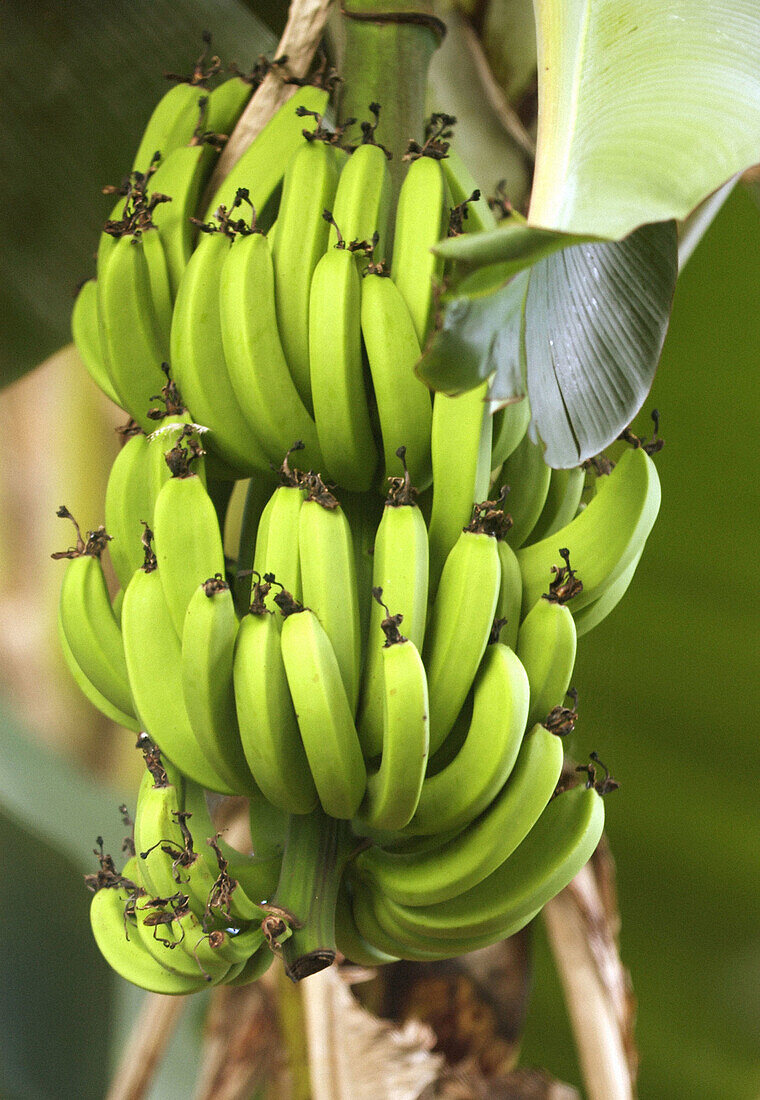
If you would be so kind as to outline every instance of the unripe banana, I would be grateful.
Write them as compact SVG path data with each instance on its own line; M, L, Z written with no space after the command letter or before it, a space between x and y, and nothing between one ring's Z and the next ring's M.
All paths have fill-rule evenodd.
M321 805L326 813L337 818L351 819L356 813L366 790L366 770L353 720L353 710L343 685L340 668L330 640L315 613L309 609L301 609L287 615L281 631L282 656L304 746Z
M574 567L583 579L583 591L574 598L573 611L578 611L602 595L625 572L640 553L656 519L660 501L660 483L654 464L643 448L627 450L610 474L599 479L598 491L583 511L569 524L558 532L518 551L518 558L523 575L523 615L527 614L543 593L551 567L558 565L559 547L568 548Z
M167 195L172 201L158 204L152 213L152 220L158 230L165 253L172 294L175 299L184 270L191 257L197 234L196 228L191 220L196 215L203 188L215 158L215 151L210 144L196 143L179 147L163 157L151 179L151 190Z
M496 228L496 220L486 199L479 190L475 181L464 162L455 149L451 148L443 164L444 173L451 200L455 206L469 200L476 190L479 198L467 203L468 216L464 224L465 232L480 232Z
M308 813L316 806L317 796L290 694L280 643L280 627L276 617L263 605L269 584L256 584L250 612L241 622L235 646L234 667L234 690L242 746L251 771L264 796L275 806L288 813Z
M155 553L168 608L178 639L182 637L185 616L190 600L199 584L217 574L224 576L225 564L222 538L214 505L199 476L190 471L187 453L178 447L182 454L177 455L175 473L163 486L156 499L154 510Z
M531 416L529 403L526 396L521 399L508 404L494 413L492 418L493 425L491 465L492 470L497 470L512 454L524 438Z
M492 418L487 415L486 399L488 384L484 384L453 399L440 392L434 396L431 442L433 477L433 500L429 528L430 550L430 591L435 592L447 556L470 519L473 503L487 497L490 479L490 467Z
M161 331L155 309L145 243L140 236L125 235L116 241L103 270L98 271L98 311L104 360L121 404L147 433L151 431L151 424L147 414L152 398L165 382L160 367L169 357L168 339Z
M526 542L543 509L549 489L551 470L544 461L542 446L532 442L526 433L518 446L503 464L499 476L500 483L510 486L508 503L512 526L504 538L515 550Z
M306 493L303 483L303 477L298 470L291 470L288 461L292 448L280 469L280 484L271 496L263 511L257 535L253 563L255 588L265 574L272 574L277 583L293 595L296 600L301 600L301 570L299 544L299 516ZM275 611L274 594L270 587L263 595L265 607L270 611ZM262 594L259 586L258 596ZM279 624L279 615L275 621Z
M114 404L121 405L121 400L112 381L102 349L98 308L98 290L96 280L90 279L82 285L77 296L72 315L72 337L84 365L94 382Z
M91 533L84 541L77 525L77 544L75 548L51 556L55 558L67 558L68 562L62 583L59 604L59 623L73 660L89 683L118 711L131 718L135 718L135 708L127 674L122 633L113 611L102 568L101 555L109 539L103 527ZM60 518L74 519L63 506L57 513Z
M560 740L542 726L536 726L525 737L513 771L504 787L485 812L456 836L429 854L405 855L372 848L360 853L355 862L358 874L370 880L384 895L405 905L420 906L449 901L483 880L506 860L534 826L554 790L562 768L563 754Z
M501 581L495 615L495 620L503 624L499 633L499 640L515 651L520 623L523 585L519 563L514 550L505 540L499 540L498 551L501 569Z
M488 647L475 682L473 714L464 743L454 759L438 773L424 780L416 812L404 830L407 835L437 834L462 828L487 808L507 780L517 759L528 717L530 690L527 674L517 656L505 645L496 642Z
M330 247L317 264L312 278L309 303L309 352L312 401L319 440L325 462L325 472L339 484L352 491L363 492L371 486L376 473L377 451L371 425L364 375L361 342L361 282L355 256L342 242L336 247Z
M182 634L182 678L184 699L190 724L201 748L233 788L243 792L252 786L238 726L233 685L233 658L238 630L238 623L229 586L217 575L198 586L188 604Z
M430 696L430 751L432 755L444 742L464 702L486 649L494 621L501 578L501 570L497 542L505 525L503 513L490 502L476 506L473 522L462 532L446 560L431 613L423 654L427 670Z
M582 466L571 469L552 469L548 493L541 513L525 543L530 544L552 535L566 526L574 519L580 507L586 473Z
M234 392L225 361L220 319L219 286L222 269L230 250L230 237L224 232L204 232L183 274L176 300L171 330L171 361L173 373L184 399L197 422L209 429L204 441L210 452L228 464L236 476L248 476L260 471L270 472L269 459L251 426L243 414Z
M169 89L157 104L147 124L133 161L132 171L146 174L157 151L166 158L174 148L186 145L190 142L196 129L199 116L199 100L206 94L203 88L189 82L179 82Z
M412 318L402 296L392 280L370 270L363 282L361 293L361 329L370 369L381 429L386 477L396 468L396 452L400 446L406 447L406 458L413 483L423 491L432 481L430 450L432 411L430 393L413 371L420 354L420 347Z
M424 642L427 613L428 573L428 537L424 519L415 501L415 491L406 472L404 478L393 478L375 540L373 563L372 587L382 590L384 601L404 617L404 630L417 649L421 650ZM370 758L380 753L383 741L383 665L382 654L385 638L382 628L383 608L376 600L370 610L365 662L362 678L361 696L357 725L365 757Z
M297 438L304 443L304 465L319 469L323 464L316 427L296 388L284 354L277 323L274 274L270 244L262 233L255 231L235 238L222 270L220 284L220 314L223 345L230 378L239 404L272 462L279 462Z
M312 410L309 356L309 299L313 272L327 245L328 227L322 216L323 209L332 209L340 168L334 149L323 141L316 138L304 142L292 158L286 170L277 221L278 230L274 241L270 231L275 279L275 298L278 324L283 350L298 392L308 411Z
M149 462L149 447L147 437L136 425L129 425L121 431L126 439L114 461L109 474L105 497L105 511L106 527L111 535L109 550L112 564L120 585L125 589L134 572L142 565L144 555L142 543L143 521L151 523L153 506L148 476Z
M353 541L347 518L337 500L326 489L322 480L313 475L308 485L308 494L300 510L298 532L301 573L302 600L318 619L331 644L352 714L356 709L362 658L362 644L356 583Z
M338 244L337 226L345 241L372 241L374 234L379 235L375 251L376 258L385 259L388 246L388 225L392 200L392 187L390 174L387 163L388 155L382 147L373 143L370 130L370 140L360 146L352 153L340 175L332 211L334 221L328 237L328 252Z
M428 155L423 155L412 161L400 190L396 213L391 276L408 308L420 347L424 347L430 330L434 287L442 281L443 263L430 249L446 235L448 224L448 211L444 171L440 160Z
M531 702L528 723L543 721L556 705L561 705L570 684L575 659L577 638L575 624L570 609L562 601L552 598L551 593L535 604L520 626L517 642L517 653L527 673L530 686Z
M358 815L369 829L398 830L408 824L418 805L428 759L429 735L429 708L427 680L423 663L416 646L398 631L403 615L391 616L386 607L387 616L383 623L386 641L382 651L383 695L383 730L382 755L378 769L368 775L366 793ZM382 600L382 591L375 589L376 600Z

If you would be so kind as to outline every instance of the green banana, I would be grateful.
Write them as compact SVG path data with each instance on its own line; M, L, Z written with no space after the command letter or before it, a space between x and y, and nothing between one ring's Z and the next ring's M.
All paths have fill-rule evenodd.
M376 847L359 853L354 863L358 876L368 880L385 896L405 905L420 906L449 901L483 880L505 861L532 829L555 789L562 768L563 754L560 740L542 726L535 726L525 737L512 773L501 791L486 810L455 837L431 852L413 855L386 851Z
M487 413L486 399L488 384L484 384L453 399L440 392L434 396L431 435L431 448L433 475L433 498L429 529L430 553L430 593L435 593L447 556L470 519L474 501L486 499L489 489L492 419Z
M215 157L215 151L211 145L196 141L190 144L176 148L161 160L151 179L151 188L169 197L172 201L157 205L152 214L152 221L158 230L165 252L172 295L175 300L182 276L192 254L197 234L197 230L191 219L196 215L203 188Z
M514 933L569 883L592 855L601 837L604 821L603 800L594 788L577 786L558 795L551 800L525 839L497 869L475 886L443 904L415 907L402 907L387 899L387 911L397 923L401 935L416 932L443 943L451 938L492 936L494 941Z
M497 605L501 576L497 539L504 517L500 511L488 512L491 502L476 506L474 520L460 535L446 560L431 613L423 654L428 674L430 698L430 749L431 755L443 744L465 700L489 641ZM496 527L488 528L494 515Z
M493 430L491 464L492 470L497 470L512 454L524 438L530 421L530 406L526 396L519 400L510 403L493 413Z
M136 905L136 928L143 946L158 964L177 976L191 979L199 975L208 984L218 984L228 975L231 965L230 960L217 954L210 948L209 937L197 915L191 910L187 896L178 890L173 896L140 899Z
M122 633L114 613L107 588L101 560L108 538L104 527L89 533L85 541L76 524L77 546L66 551L53 554L53 558L67 558L68 562L62 583L59 604L59 628L65 638L72 659L84 678L119 712L131 718L135 718L135 706L129 684ZM75 522L66 507L58 509L57 515Z
M575 569L583 579L583 591L574 598L573 611L578 611L598 598L626 571L642 549L656 518L660 502L660 484L654 464L642 447L626 451L611 473L603 478L596 494L583 511L560 531L518 551L518 558L523 576L523 615L527 614L543 593L551 567L557 564L559 547L568 548Z
M274 271L269 240L260 232L255 231L236 237L221 272L220 287L220 317L224 352L230 379L242 411L255 430L259 441L272 462L279 462L297 438L304 443L304 463L317 469L323 465L316 427L296 388L284 354L277 323Z
M580 637L598 625L617 605L627 590L633 578L641 556L641 552L636 556L626 570L593 603L587 605L574 615L577 637Z
M158 102L147 124L133 161L132 172L147 173L157 151L166 157L177 147L187 145L192 139L197 126L199 114L199 100L206 94L202 86L191 82L181 82L172 86Z
M299 511L298 538L301 569L302 600L317 618L329 640L337 662L346 696L352 714L356 711L362 656L362 646L353 541L347 517L334 496L328 492L320 478L315 475L309 479L307 496Z
M277 583L287 589L298 601L301 597L301 570L299 544L299 517L305 494L300 471L290 469L287 456L280 470L280 482L264 508L258 530L253 561L254 579L253 589L259 586L258 595L262 596L266 610L273 611L276 607L270 587L262 595L260 581L265 574L272 574Z
M377 233L375 255L381 260L385 258L388 247L388 225L392 202L392 186L388 163L389 155L383 147L374 143L374 127L364 123L364 143L358 146L349 158L340 175L332 211L333 220L328 239L328 252L339 243L338 228L345 241L371 241Z
M195 992L203 988L206 984L200 972L196 977L181 976L168 970L148 952L138 934L134 914L134 888L129 876L135 871L135 862L131 860L125 865L119 884L98 889L93 898L90 909L90 921L96 943L107 963L122 977L136 985L156 993L178 995Z
M515 551L526 542L542 511L548 494L552 469L544 462L542 446L531 441L526 433L521 442L503 464L499 476L500 483L510 486L508 502L509 510L513 523L505 538Z
M561 704L569 687L576 653L577 637L575 623L567 603L582 590L582 585L571 568L567 549L560 551L566 563L561 569L555 567L555 578L549 586L549 590L533 607L521 624L517 641L517 653L525 668L530 685L531 699L528 723L543 721L554 707Z
M473 714L462 749L444 769L424 780L416 812L404 829L406 835L437 834L464 827L487 808L509 778L521 746L529 709L530 689L527 675L520 661L511 649L499 642L488 646L475 682Z
M149 235L153 230L139 236L125 235L116 240L103 270L99 269L97 282L99 323L104 360L121 404L146 433L151 431L151 422L147 415L153 395L159 391L164 381L160 365L169 359L169 346L166 334L162 332L156 312L146 250L161 242Z
M275 280L275 300L278 324L283 350L298 392L308 411L312 410L309 356L309 303L312 275L327 246L328 226L322 216L323 210L332 208L340 169L340 165L334 149L322 140L313 137L306 139L290 161L286 170L277 221L278 229L274 241L270 232Z
M400 190L396 212L391 277L406 304L414 326L419 347L425 346L431 328L434 290L442 282L443 262L431 251L432 247L446 235L448 223L446 184L441 160L429 155L421 155L412 161Z
M84 365L90 376L96 384L114 404L121 405L121 399L117 393L102 352L98 306L98 288L95 279L90 279L83 284L77 296L72 315L72 337Z
M190 724L200 747L233 789L245 792L250 785L250 773L242 746L233 687L233 659L238 631L238 623L229 586L218 574L199 585L190 599L185 616L182 634L182 679L184 700Z
M354 919L352 903L347 877L343 877L339 891L335 914L335 940L337 949L347 960L356 965L370 968L398 961L398 957L386 953L372 946L359 932Z
M276 617L264 606L270 585L258 583L254 587L254 595L249 614L242 619L235 644L234 663L234 694L242 746L251 771L264 796L275 806L288 813L308 813L316 807L317 795L289 690L280 644L280 627Z
M580 506L585 482L586 473L582 466L571 469L551 469L549 489L543 509L526 542L530 544L552 535L566 526L574 519Z
M417 647L398 631L403 615L391 616L386 607L387 616L383 623L386 641L382 651L383 691L383 732L382 755L378 769L368 775L366 793L358 812L363 824L372 829L395 830L402 829L414 815L420 796L428 758L429 734L429 708L427 679L424 666ZM375 588L375 599L382 600L382 591Z
M181 762L183 772L205 787L227 794L238 793L237 784L233 787L222 777L203 752L193 732L184 702L182 679L181 644L172 619L155 559L147 558L146 565L135 573L126 590L122 611L122 627L129 682L136 708L145 728L170 760Z
M499 633L499 640L514 650L516 648L521 612L523 582L518 560L514 550L506 541L500 540L497 546L501 570L501 580L495 615L495 620L503 624Z
M337 246L328 248L315 267L311 283L309 302L309 350L311 393L318 436L325 462L325 472L339 484L352 491L361 492L369 489L375 477L377 462L377 450L371 424L362 357L361 336L361 304L362 288L355 255L341 238Z
M236 606L241 610L246 610L250 603L251 584L248 571L253 569L255 551L263 513L271 497L272 486L269 480L262 476L255 476L248 480L242 517L237 558L237 568L234 587Z
M404 478L390 478L391 486L375 540L373 560L372 587L381 589L388 604L404 616L404 630L419 651L423 647L427 614L428 572L428 536L423 516L415 502L416 494L406 470ZM362 675L361 696L357 720L357 727L365 756L370 759L381 752L383 740L383 645L385 638L382 628L383 610L381 604L373 600L369 616L369 625L363 636L367 638L366 658Z
M414 367L420 356L420 347L413 320L402 296L392 280L371 270L365 276L361 292L361 331L368 359L380 422L386 477L395 467L395 457L399 446L404 446L412 482L423 491L432 481L430 442L432 422L432 407L430 393L414 372Z
M296 89L295 93L273 116L236 163L214 195L204 215L204 220L208 221L221 204L230 209L240 188L247 189L255 209L261 213L283 178L287 164L302 142L302 123L297 109L302 108L308 113L324 114L329 95L325 89L307 86Z
M361 639L368 639L371 609L374 604L372 593L376 536L384 507L379 494L371 493L354 494L341 492L341 505L347 516L353 540L356 577L356 588L359 610L360 635ZM367 660L367 649L366 644L363 648L362 674Z
M200 477L189 470L190 457L180 448L174 475L165 482L156 499L154 509L155 554L170 616L179 640L182 636L187 607L199 584L217 574L224 576L225 562L222 538L214 505Z
M244 416L234 392L225 361L220 318L219 287L222 269L230 250L231 238L221 230L214 232L204 232L184 271L175 302L170 342L172 370L176 381L196 421L209 429L204 441L210 453L230 466L233 476L249 476L262 471L269 473L269 459L253 429Z
M106 488L105 501L105 513L106 527L111 535L109 553L116 576L122 588L126 587L134 573L143 563L142 522L152 522L152 502L147 474L149 462L149 447L147 438L137 426L130 424L122 432L123 444L112 465Z
M112 721L125 728L138 732L140 727L139 723L133 714L122 711L97 689L84 673L81 667L74 656L63 629L62 623L59 618L58 629L59 642L68 668L77 685L90 702L107 717Z
M355 815L363 798L366 786L366 769L353 719L353 709L346 694L338 661L330 640L313 610L306 608L288 614L282 626L281 639L282 654L290 691L310 768L322 807L332 817L350 819Z

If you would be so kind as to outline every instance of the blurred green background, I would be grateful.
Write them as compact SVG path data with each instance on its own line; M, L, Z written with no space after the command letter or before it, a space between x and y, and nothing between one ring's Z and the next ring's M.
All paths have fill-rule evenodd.
M637 994L642 1100L756 1100L760 1094L760 743L755 707L759 668L757 375L760 356L760 219L748 191L738 187L680 276L671 326L649 408L659 407L666 447L656 459L663 486L663 507L634 582L621 606L580 645L576 677L581 715L573 751L579 759L596 748L622 785L607 801L609 835L617 862L622 916L622 952ZM55 602L61 571L47 556L67 540L52 512L64 499L86 526L101 522L105 476L115 448L114 417L74 358L62 355L0 393L0 725L0 959L0 1095L11 1099L101 1096L140 994L111 976L91 943L82 877L98 832L115 851L121 834L118 803L134 804L136 766L130 736L94 716L69 682L56 653ZM16 377L65 342L73 286L91 272L97 230L108 209L96 186L119 180L161 85L160 70L186 68L206 25L214 31L214 49L246 66L273 43L273 33L237 2L37 5L32 10L14 1L6 6L4 85L8 91L8 165L2 208L2 378ZM580 1083L561 995L540 930L536 933L536 979L523 1060ZM167 1098L191 1093L202 1002L189 1012L152 1095ZM274 28L282 9L256 7Z

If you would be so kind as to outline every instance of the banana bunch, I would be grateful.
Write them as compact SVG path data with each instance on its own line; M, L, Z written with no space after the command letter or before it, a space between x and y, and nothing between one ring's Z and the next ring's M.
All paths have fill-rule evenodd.
M587 862L604 828L602 796L616 784L588 764L586 782L571 783L561 746L577 715L567 707L578 639L611 612L630 582L659 508L659 480L647 446L628 433L629 449L594 480L588 470L550 471L529 434L527 400L487 415L487 384L457 398L429 393L413 371L434 324L436 288L447 273L430 249L443 235L494 225L490 209L450 146L452 118L434 115L422 145L411 141L401 190L395 198L375 103L355 145L324 121L329 88L303 84L265 126L212 197L204 199L219 148L268 66L208 88L219 62L204 56L157 105L98 247L97 278L83 286L74 308L73 335L94 380L130 417L108 481L104 525L55 556L68 560L58 609L61 643L73 676L96 707L139 736L148 767L137 800L134 853L120 875L101 850L99 872L91 877L93 934L110 964L131 981L158 992L185 993L212 983L254 980L277 954L295 981L329 964L338 951L358 963L445 958L494 942L524 926ZM242 855L216 836L204 791L249 799L252 854ZM225 519L233 484L248 478L237 560L224 552ZM102 562L106 547L119 589L111 597Z

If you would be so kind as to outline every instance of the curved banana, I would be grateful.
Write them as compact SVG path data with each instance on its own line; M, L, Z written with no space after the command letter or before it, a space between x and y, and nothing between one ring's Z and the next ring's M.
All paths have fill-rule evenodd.
M499 540L498 545L498 552L501 570L501 580L495 615L495 621L504 623L499 633L499 640L514 650L516 646L520 622L523 584L519 563L514 550L505 540Z
M488 646L475 683L473 714L464 743L452 761L438 773L424 780L416 812L404 829L406 835L438 834L464 827L487 808L509 778L521 746L528 716L530 689L527 675L520 661L511 649L499 642Z
M153 503L150 490L148 474L149 462L149 447L147 438L137 426L129 427L122 434L127 437L113 463L109 475L105 497L105 513L106 527L110 534L109 554L120 586L125 589L133 574L142 564L144 555L142 541L143 521L150 523L152 519Z
M61 588L59 603L59 623L73 660L87 680L118 711L128 716L135 717L135 706L129 684L122 632L116 619L107 589L101 558L108 539L104 528L89 533L87 540L83 540L77 526L77 547L52 557L66 557L68 561ZM59 517L73 519L64 507L58 511Z
M392 187L386 150L372 141L374 131L371 127L365 134L365 142L357 147L344 166L339 179L332 211L334 221L329 232L328 252L339 243L338 228L345 242L370 241L377 233L376 256L379 260L385 259L388 246L388 226L392 202Z
M219 296L221 272L230 250L231 238L221 231L204 232L184 271L175 302L170 343L172 372L195 421L209 429L203 441L210 452L228 464L237 476L249 476L261 471L270 472L269 458L240 408L227 370L222 339Z
M434 395L431 435L431 450L433 474L433 499L429 527L430 553L430 588L434 595L447 556L470 519L474 502L487 498L490 480L492 418L487 415L486 399L488 383L456 397L449 397L440 392Z
M525 737L512 773L501 791L486 810L459 834L432 852L413 855L385 851L376 847L360 853L355 861L357 875L367 879L385 896L406 905L420 906L449 901L483 880L506 860L534 826L554 791L562 769L563 753L560 740L542 726L535 726Z
M235 645L234 664L234 693L242 747L255 780L267 800L287 813L308 813L316 806L317 794L302 740L288 685L280 644L280 627L274 615L264 607L263 589L268 585L261 585L255 591L250 613L241 620Z
M161 330L155 307L145 242L141 236L125 235L118 239L111 250L103 270L97 271L98 309L103 357L115 390L120 397L120 403L148 434L152 427L148 413L152 398L161 388L165 380L160 365L169 359L169 340ZM159 240L148 235L149 230L145 235L148 241L161 245Z
M152 212L152 221L157 228L164 248L173 299L176 296L183 273L191 257L198 230L190 219L196 216L203 189L215 158L215 150L209 145L196 141L175 149L163 156L151 178L150 189L168 196L172 201L158 204Z
M445 178L441 161L433 156L421 155L412 161L400 190L396 211L391 277L407 306L414 326L419 346L424 347L430 330L434 287L442 281L443 263L430 249L446 235L448 224L448 210Z
M272 461L278 463L297 438L304 443L304 463L318 470L323 465L316 427L297 390L285 358L278 328L275 300L275 283L270 242L261 232L254 231L237 237L229 251L220 279L220 317L223 347L230 379L239 404L246 418L253 426L262 446Z
M190 600L185 616L182 634L182 679L184 700L191 727L200 746L232 788L244 793L251 785L250 774L241 742L241 732L238 727L235 696L233 688L233 659L238 631L238 623L229 586L217 575L199 585Z
M64 632L59 618L58 627L59 642L68 668L77 685L88 700L110 720L127 729L138 732L140 728L139 723L133 714L122 711L97 689L87 677L75 658Z
M311 283L309 303L309 352L311 393L317 431L325 463L324 473L349 490L360 492L368 490L374 480L377 464L377 450L371 424L363 367L361 340L361 282L356 257L341 240L336 247L329 247L315 267Z
M352 714L356 708L362 657L362 643L357 592L353 541L347 517L337 501L326 489L320 478L315 476L310 479L307 496L300 509L298 532L303 603L314 613L329 640L337 662L345 692Z
M561 602L545 597L535 604L520 626L517 642L517 653L526 671L530 685L530 710L528 720L529 724L543 721L554 707L561 704L569 687L575 660L577 638L574 620L569 608Z
M430 393L414 372L414 367L420 356L420 347L412 318L401 294L391 279L377 273L367 273L361 291L361 329L369 364L380 423L386 476L395 468L396 453L400 445L406 447L406 457L412 481L421 491L432 482L430 444L432 421L432 406Z
M356 965L370 968L398 961L398 957L386 953L373 946L360 934L354 919L352 901L346 876L344 876L339 892L335 913L335 940L338 951L349 961Z
M325 89L306 86L299 87L267 123L235 164L212 198L204 215L204 220L208 221L221 204L230 209L240 188L248 189L252 205L261 213L281 181L288 163L301 144L303 124L297 109L302 108L309 114L324 114L329 96Z
M604 823L603 800L593 787L577 786L558 795L551 800L525 839L497 869L475 886L443 904L405 908L388 899L386 912L393 917L401 934L416 932L443 944L451 938L492 936L494 941L513 934L569 883L592 855L601 837Z
M98 306L98 290L96 280L90 279L83 284L76 298L72 314L72 337L84 365L90 376L96 384L114 404L121 406L121 399L117 393L102 352Z
M358 813L364 825L372 829L401 830L412 818L418 805L428 759L429 733L427 678L422 660L414 643L399 633L399 620L404 617L389 615L385 621L386 643L382 650L383 682L383 732L382 755L378 769L368 775L366 792Z
M602 595L628 568L643 548L658 513L661 493L655 465L642 447L626 451L611 473L600 479L596 494L582 512L568 525L552 535L518 551L518 558L523 576L523 615L527 614L543 593L551 567L557 564L559 547L568 548L575 569L583 580L583 591L574 598L573 611L578 611Z
M618 604L627 590L633 578L641 556L641 552L635 557L623 574L607 588L603 594L592 603L587 605L574 615L577 637L580 637L598 625Z
M478 514L468 530L462 532L446 560L430 615L423 654L428 674L430 701L430 751L431 755L443 744L464 702L486 649L494 621L501 578L501 571L496 537L483 531Z
M356 813L366 790L366 769L353 719L353 709L344 689L340 667L330 640L313 610L303 609L287 615L282 627L281 638L282 654L289 686L304 746L321 805L326 813L337 818L351 819Z
M133 861L128 861L122 872L122 881L116 886L100 888L94 895L90 909L90 921L95 940L107 963L122 977L140 987L156 993L176 995L192 993L204 988L206 982L200 973L195 977L182 976L166 969L146 950L138 933L134 914L134 894L129 877L134 868Z
M542 511L548 494L552 470L544 461L542 445L533 443L526 433L521 442L503 464L499 476L499 483L509 485L508 509L513 522L504 539L516 550L526 542Z
M170 614L159 572L153 563L149 563L135 573L126 590L122 610L122 627L129 682L136 708L144 726L166 756L180 766L185 774L207 788L227 794L240 793L226 781L201 749L193 732L184 702L182 679L181 644Z
M187 469L187 463L183 463L174 475L165 482L156 499L154 509L154 540L155 554L170 616L179 640L182 635L187 608L198 585L217 574L224 576L225 562L222 538L214 505L200 477Z
M262 516L271 497L272 487L271 482L263 476L255 476L248 480L240 530L234 591L236 606L243 611L251 603L251 581L248 572L253 569L255 550L258 542Z
M406 472L404 478L393 478L375 540L373 561L372 588L382 590L384 600L403 615L405 633L420 651L424 642L427 613L428 575L428 535L423 516L415 501L416 494ZM362 675L361 696L357 720L357 727L365 756L370 758L381 753L383 741L383 662L382 655L385 637L381 624L384 616L382 605L373 599L369 615L369 626L364 635L367 639L365 664Z
M173 300L167 259L162 240L152 219L140 232L139 236L148 269L151 296L158 330L162 345L168 350L173 308Z
M206 95L205 90L192 82L181 82L172 86L158 102L147 124L133 161L132 172L147 173L157 151L166 158L174 148L186 145L192 140L199 119L199 100Z
M541 513L526 541L529 544L550 536L568 525L575 517L580 506L585 482L586 473L583 467L576 467L572 469L552 469L548 493Z
M317 138L304 141L289 163L285 175L277 220L278 229L272 245L275 282L275 299L278 325L284 354L300 397L308 411L312 410L309 354L309 300L313 272L327 245L328 226L322 216L323 210L332 208L341 166L333 148Z
M515 401L497 410L492 416L493 424L491 466L492 470L496 470L508 459L524 438L530 421L530 406L526 396L520 400Z
M296 600L301 599L301 570L299 544L299 515L306 494L299 471L291 471L286 458L280 472L281 484L277 487L264 508L258 530L253 561L254 579L253 589L259 588L255 595L261 596L268 611L274 611L276 607L271 589L263 593L261 585L256 583L256 575L261 578L266 574L272 574L277 583L293 595Z
M216 984L223 980L229 972L232 964L230 960L215 952L211 946L209 934L205 931L202 922L190 907L187 896L180 891L175 892L177 896L140 898L136 904L136 929L143 946L158 964L179 977L190 979L201 977L206 984Z

